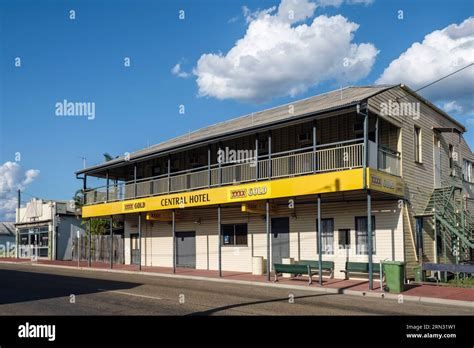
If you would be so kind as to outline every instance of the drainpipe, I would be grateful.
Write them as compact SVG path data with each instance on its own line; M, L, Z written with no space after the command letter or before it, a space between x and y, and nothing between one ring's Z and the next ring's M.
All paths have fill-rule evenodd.
M368 188L367 177L367 170L369 157L368 144L369 144L368 137L369 128L368 105L366 101L365 112L364 114L360 109L360 104L357 104L357 114L362 114L364 117L364 145L363 168L363 187L367 193L367 224L368 246L369 285L369 289L372 290L373 288L373 271L372 248L372 232L371 209L371 192Z
M363 144L364 148L363 157L363 189L367 189L367 178L368 156L368 137L369 125L368 110L366 105L366 111L364 114L360 109L360 104L357 104L357 114L359 115L363 115L364 117L364 125L363 127L364 131Z

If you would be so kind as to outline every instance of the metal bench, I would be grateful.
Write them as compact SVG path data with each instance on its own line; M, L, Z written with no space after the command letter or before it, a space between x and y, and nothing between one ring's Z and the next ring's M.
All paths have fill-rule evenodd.
M326 271L330 272L330 278L332 279L334 276L334 262L332 261L322 261L322 271ZM319 261L315 260L301 260L296 263L298 264L311 266L311 270L317 270L318 274L319 272Z
M369 272L369 263L361 262L346 262L345 269L346 270L341 270L341 272L345 273L345 279L348 279L350 273L357 273L368 274ZM372 273L381 275L380 274L380 264L378 263L373 263L372 266Z
M312 275L317 273L315 273L311 271L311 267L309 265L297 264L274 264L274 282L278 282L278 274L287 273L295 275L307 275L309 279L308 281L308 285L312 285Z

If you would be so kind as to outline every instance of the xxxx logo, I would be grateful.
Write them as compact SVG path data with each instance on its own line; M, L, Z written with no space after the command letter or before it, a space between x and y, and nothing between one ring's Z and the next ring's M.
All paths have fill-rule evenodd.
M231 198L233 199L238 198L242 198L247 196L247 190L245 189L241 189L237 190L232 190L231 193Z

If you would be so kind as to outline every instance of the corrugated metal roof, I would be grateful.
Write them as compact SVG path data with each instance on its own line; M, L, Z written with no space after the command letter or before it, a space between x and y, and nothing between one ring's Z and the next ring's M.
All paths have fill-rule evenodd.
M0 222L0 235L7 235L14 236L15 234L15 229L14 222Z
M135 152L130 155L130 161L144 156L161 152L218 136L225 135L271 124L284 121L290 121L299 117L306 115L344 107L364 100L374 95L394 87L394 85L380 85L376 86L363 86L359 87L355 86L347 87L272 108L225 121L202 128L184 135L173 138L141 150ZM123 162L123 156L116 159L75 172L79 174ZM292 106L292 113L288 112Z

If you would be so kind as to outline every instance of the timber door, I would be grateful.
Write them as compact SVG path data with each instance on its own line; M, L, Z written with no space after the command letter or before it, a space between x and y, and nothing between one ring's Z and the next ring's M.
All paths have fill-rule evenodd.
M193 230L192 232L176 232L176 263L177 267L196 268L196 234Z
M288 258L290 255L289 232L289 218L272 218L271 221L272 255L272 268L274 263L282 263L282 258Z

